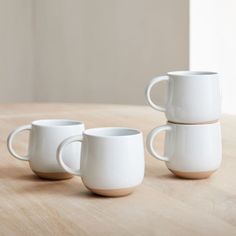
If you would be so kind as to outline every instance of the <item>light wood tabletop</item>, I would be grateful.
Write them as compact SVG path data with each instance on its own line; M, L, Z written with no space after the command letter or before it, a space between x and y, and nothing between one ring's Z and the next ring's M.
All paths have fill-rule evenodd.
M85 122L86 128L110 126L134 127L144 132L144 138L151 129L165 123L164 115L145 106L136 106L59 103L57 104L0 104L0 131L1 145L0 154L1 158L0 165L0 235L89 235L93 236L100 235L146 235L173 235L177 236L208 235L236 235L236 116L223 116L221 120L223 139L223 160L221 168L207 180L185 180L174 177L166 167L164 163L153 158L145 151L146 167L145 178L142 185L131 195L119 198L109 198L101 197L91 194L84 186L78 176L69 180L53 181L39 179L33 174L27 162L16 160L7 152L6 141L8 133L19 125L28 124L33 120L45 118L65 118L76 119ZM26 153L28 136L27 132L18 135L14 143L15 149L21 154ZM158 148L163 149L163 136L159 136Z

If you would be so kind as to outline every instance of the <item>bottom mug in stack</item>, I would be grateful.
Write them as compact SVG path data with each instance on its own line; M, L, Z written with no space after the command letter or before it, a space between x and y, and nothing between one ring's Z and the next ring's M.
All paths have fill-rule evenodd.
M194 125L186 124L179 124L168 122L167 124L159 127L154 128L149 134L147 138L147 148L150 154L156 158L160 160L165 161L167 168L178 177L193 179L200 179L209 177L212 173L216 171L220 166L222 158L222 154L221 131L220 122L211 123ZM154 143L155 137L162 131L166 131L164 152L164 156L160 155L154 147Z

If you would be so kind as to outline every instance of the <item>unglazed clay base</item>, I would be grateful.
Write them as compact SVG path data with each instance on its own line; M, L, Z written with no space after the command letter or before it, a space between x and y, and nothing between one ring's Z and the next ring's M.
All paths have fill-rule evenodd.
M178 124L189 125L193 125L208 124L212 124L217 122L220 120L216 120L204 122L200 122L186 123L177 122L171 121L169 119L168 123Z
M203 179L208 178L211 174L215 172L217 170L202 172L183 172L170 169L169 169L172 173L181 178L192 179Z
M33 170L32 170L35 174L41 178L47 179L58 180L68 179L73 177L74 176L70 174L65 172L40 172Z
M89 188L89 187L85 185L90 191L94 193L102 196L113 197L118 197L125 196L130 194L134 191L137 186L127 188L113 189L101 189Z

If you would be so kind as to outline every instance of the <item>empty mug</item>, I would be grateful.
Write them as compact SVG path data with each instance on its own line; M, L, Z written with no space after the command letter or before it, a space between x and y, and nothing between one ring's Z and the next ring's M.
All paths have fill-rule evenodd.
M184 178L198 179L203 178L207 178L215 171L220 167L222 156L221 131L220 124L219 122L209 124L189 125L175 124L170 122L165 125L155 128L150 132L147 138L147 148L150 154L151 154L156 158L160 160L165 161L167 168L177 176ZM154 141L156 136L162 131L166 131L165 141L164 148L164 156L160 155L154 148Z
M78 135L67 139L58 147L57 156L59 165L66 171L71 174L81 176L83 183L88 189L97 194L105 196L122 196L130 194L142 182L144 175L144 160L143 137L141 132L135 129L123 128L116 128L99 128L89 129L84 132L83 135ZM82 142L81 155L81 164L80 169L75 170L68 166L64 161L62 157L62 154L66 146L75 142Z
M220 117L220 106L221 101L220 96L219 75L214 72L204 72L182 71L178 71L176 72L170 72L166 75L157 77L151 80L146 89L146 97L147 101L151 107L162 112L165 112L166 117L168 121L176 123L189 123L194 124L217 121ZM151 98L151 91L154 85L155 85L162 81L167 81L168 86L167 93L167 100L166 105L162 107L154 103Z
M70 178L73 176L65 171L58 165L56 157L56 153L58 145L65 139L71 136L76 135L80 135L84 130L84 124L78 121L55 119L57 120L52 119L50 120L41 120L33 121L31 125L20 126L9 135L7 141L8 149L12 156L20 160L29 161L30 167L34 173L40 177L50 179L65 179ZM26 156L21 156L16 153L12 146L12 142L16 134L25 130L29 130L30 132L28 155ZM68 166L75 168L79 168L80 162L80 144L73 144L65 150L63 155L63 159Z

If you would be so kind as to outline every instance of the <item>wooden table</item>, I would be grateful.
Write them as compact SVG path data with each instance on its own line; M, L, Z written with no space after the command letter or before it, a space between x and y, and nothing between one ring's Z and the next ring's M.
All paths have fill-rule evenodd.
M0 106L0 136L1 140L0 183L0 235L45 235L102 235L106 236L113 235L143 235L147 236L152 235L185 235L190 236L194 235L221 236L236 235L236 116L223 116L222 120L223 142L223 159L222 168L209 179L203 180L185 180L175 178L168 170L163 163L154 159L146 151L146 171L144 183L130 196L119 198L109 198L99 197L90 193L83 185L79 177L75 177L71 180L57 181L48 181L37 178L31 171L27 162L19 161L10 156L6 147L6 139L9 132L17 126L30 123L32 120L46 118L64 118L77 119L85 122L87 127L110 126L120 126L133 127L142 130L145 136L154 127L166 123L163 114L153 111L150 107L138 106L104 105L80 104L8 104ZM27 134L17 136L15 147L21 153L26 153ZM159 138L159 147L163 149L163 137Z

